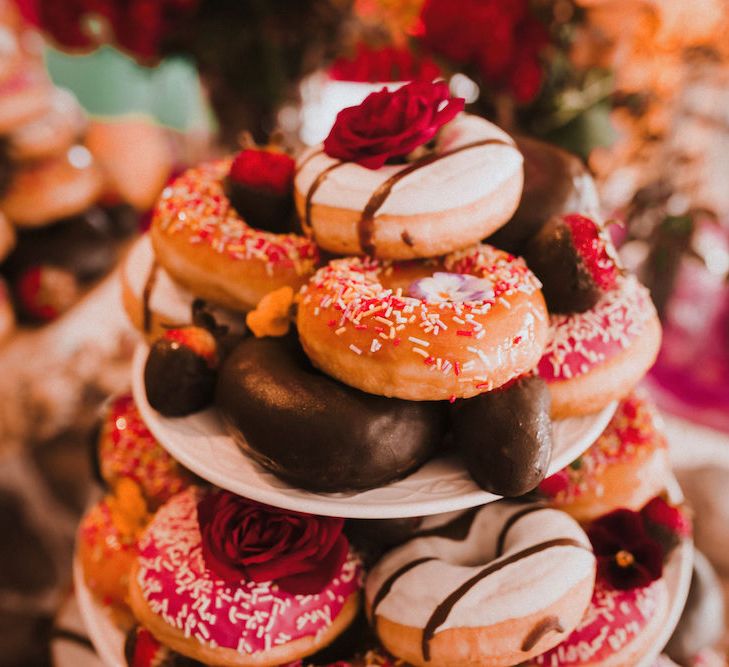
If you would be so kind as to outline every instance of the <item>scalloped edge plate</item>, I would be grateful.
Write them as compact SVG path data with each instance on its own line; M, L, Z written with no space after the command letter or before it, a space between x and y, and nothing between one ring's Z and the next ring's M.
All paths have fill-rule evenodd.
M109 613L95 599L86 585L79 559L74 557L73 574L74 586L79 608L91 640L104 663L109 667L126 667L124 652L125 635L122 630L115 625ZM635 667L651 667L665 646L673 632L681 616L688 595L693 565L693 544L691 540L684 540L671 555L665 567L664 573L671 600L670 607L661 633L651 649ZM677 501L683 497L676 479L672 477L667 483L667 489L672 500Z
M132 368L132 391L141 416L152 433L166 450L182 464L207 481L242 496L277 507L314 514L353 518L397 518L429 515L464 509L498 500L499 496L484 491L477 486L458 459L453 456L435 458L407 477L382 487L362 492L330 494L319 494L292 487L264 469L246 455L225 432L222 423L213 408L182 418L165 418L155 411L147 400L142 376L149 346L140 342L135 351ZM576 459L597 439L609 422L618 403L612 403L596 415L553 422L555 447L548 474L556 472Z

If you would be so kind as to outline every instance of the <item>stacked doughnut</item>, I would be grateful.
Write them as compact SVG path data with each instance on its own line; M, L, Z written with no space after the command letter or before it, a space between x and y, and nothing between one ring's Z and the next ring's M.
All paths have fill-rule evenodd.
M0 286L0 338L7 332L13 322L12 301L24 321L44 322L54 318L75 302L85 284L109 270L115 259L115 225L108 215L96 205L103 191L104 179L102 172L82 140L86 125L86 118L74 96L67 91L53 86L45 71L39 36L22 23L12 2L4 2L0 11L0 218L0 280L9 282L10 289Z

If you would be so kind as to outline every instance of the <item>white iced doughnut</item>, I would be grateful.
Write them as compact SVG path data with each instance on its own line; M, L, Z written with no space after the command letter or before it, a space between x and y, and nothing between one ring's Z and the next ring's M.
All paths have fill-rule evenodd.
M433 153L408 164L386 165L373 171L352 162L342 162L325 154L321 145L312 148L302 154L295 179L295 196L297 209L305 229L311 233L322 248L338 254L368 254L387 259L406 259L444 254L480 241L506 222L514 212L520 199L523 182L522 157L510 136L483 118L461 113L438 133Z
M564 513L538 505L502 501L467 511L435 526L436 519L427 519L415 537L386 554L372 569L366 581L367 608L382 644L394 655L412 665L497 665L518 664L560 643L577 626L590 602L595 578L595 559L587 537L575 520Z

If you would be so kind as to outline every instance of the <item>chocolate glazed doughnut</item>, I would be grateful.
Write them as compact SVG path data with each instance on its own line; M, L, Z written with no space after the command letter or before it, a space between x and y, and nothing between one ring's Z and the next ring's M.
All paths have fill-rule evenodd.
M447 428L446 406L431 402L413 402L368 394L340 383L320 373L313 368L293 336L282 339L248 339L241 342L225 360L220 371L216 392L216 403L228 431L238 444L261 465L286 481L310 491L331 492L368 489L386 484L409 473L433 456L443 439Z
M579 158L553 145L527 137L518 137L514 140L524 159L524 186L520 203L513 217L485 241L490 244L514 254L521 255L525 243L537 233L550 218L561 213L578 213L595 218L599 213L599 201L594 183L587 169Z

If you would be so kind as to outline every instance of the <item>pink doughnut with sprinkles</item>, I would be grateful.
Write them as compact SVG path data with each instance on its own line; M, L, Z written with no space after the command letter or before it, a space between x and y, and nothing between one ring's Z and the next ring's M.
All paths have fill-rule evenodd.
M561 418L588 414L599 411L613 401L625 396L645 374L655 360L661 341L661 329L657 314L647 289L631 274L620 279L615 289L605 293L594 307L586 312L566 315L552 315L549 339L544 354L539 362L538 371L548 384L552 395L552 418Z
M640 392L633 392L621 401L609 425L591 447L577 460L543 481L539 488L552 505L570 514L579 521L587 522L620 507L636 510L664 490L670 469L665 438L657 427L654 407L647 397Z
M231 159L226 159L207 163L187 171L164 190L156 206L150 233L157 260L173 279L197 296L234 310L245 311L255 307L261 298L269 292L284 286L298 289L314 271L319 261L319 252L314 242L296 234L277 234L253 228L240 217L231 204L225 191L224 181L230 169Z
M590 605L581 623L566 640L533 660L530 664L542 667L591 666L612 667L636 665L647 652L663 628L669 605L668 589L664 579L658 579L647 586L625 590L615 589L602 579L598 578Z
M203 663L227 666L271 666L289 663L311 654L328 644L347 627L357 613L361 583L361 563L350 550L338 570L321 591L315 594L291 594L276 583L248 580L224 581L210 569L206 560L198 513L199 491L188 489L177 496L159 510L139 541L139 558L130 586L131 605L137 620L167 647ZM277 545L266 545L275 552Z
M540 358L548 335L548 317L539 282L522 260L488 245L480 244L439 259L396 263L363 258L338 259L318 271L301 292L297 322L302 346L313 363L323 371L345 383L369 393L410 400L456 400L489 391L534 368Z
M129 478L138 484L143 495L152 509L156 508L191 484L195 476L184 468L160 446L143 421L132 396L127 393L113 398L103 418L99 439L98 451L100 472L102 476L112 489L116 487L120 479Z

